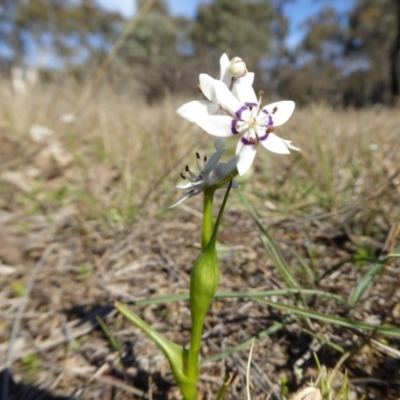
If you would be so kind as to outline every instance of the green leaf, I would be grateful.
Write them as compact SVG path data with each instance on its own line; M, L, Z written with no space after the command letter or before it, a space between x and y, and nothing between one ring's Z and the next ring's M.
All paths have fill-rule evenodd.
M157 346L165 355L169 362L175 379L180 388L185 399L194 399L196 394L196 383L189 380L186 374L186 369L188 358L188 351L181 346L171 341L155 330L134 313L126 306L120 303L116 303L115 308L137 327L143 331Z

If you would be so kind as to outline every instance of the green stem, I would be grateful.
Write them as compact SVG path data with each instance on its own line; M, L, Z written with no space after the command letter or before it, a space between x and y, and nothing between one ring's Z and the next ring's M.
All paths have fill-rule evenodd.
M190 344L189 352L188 357L188 367L187 376L189 381L197 384L199 373L199 364L200 362L199 357L201 346L201 338L202 334L205 315L201 316L197 314L192 316L192 328Z
M232 381L234 377L235 376L231 373L229 373L225 379L225 380L221 388L220 389L218 394L216 400L222 400L225 394L227 389L231 384Z
M212 226L212 206L214 193L216 188L210 188L204 192L203 222L202 243L202 251L195 263L191 273L190 292L190 305L192 324L192 330L188 357L187 374L188 381L197 386L199 372L201 340L205 318L217 290L219 278L219 269L216 251L216 239L218 230L230 191L232 180L231 179L214 226Z
M201 347L201 338L203 329L204 321L208 309L208 305L202 312L198 310L192 314L192 328L188 360L188 368L187 372L188 380L192 382L197 382L199 374L199 355ZM204 190L203 211L202 241L201 246L203 255L208 246L213 233L213 216L212 218L213 201L215 189ZM201 266L195 266L193 270L198 271ZM192 281L193 279L193 273L192 275Z
M203 252L205 250L211 238L212 234L213 226L212 222L213 220L212 215L213 201L215 189L209 189L204 191L203 212L203 218L202 237L201 248Z

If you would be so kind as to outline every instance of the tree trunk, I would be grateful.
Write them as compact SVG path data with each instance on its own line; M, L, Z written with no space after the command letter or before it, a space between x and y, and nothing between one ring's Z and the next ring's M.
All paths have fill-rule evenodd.
M390 54L390 70L391 88L391 92L392 102L395 103L400 96L399 74L400 50L400 0L394 0L396 8L396 36L391 49Z

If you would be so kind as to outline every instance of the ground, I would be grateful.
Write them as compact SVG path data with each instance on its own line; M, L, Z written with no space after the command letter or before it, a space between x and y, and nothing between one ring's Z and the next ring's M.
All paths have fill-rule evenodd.
M179 399L179 394L164 356L147 337L114 310L115 301L130 305L131 309L156 329L178 344L187 345L190 333L190 317L187 300L172 301L165 296L187 295L191 268L200 250L202 196L190 199L170 211L165 208L180 197L176 185L186 164L194 165L194 152L210 155L213 142L208 135L175 115L175 110L184 100L166 98L162 104L149 107L105 85L87 104L79 104L80 88L65 84L32 88L31 96L15 96L5 81L2 88L0 135L0 224L0 321L1 399ZM240 180L241 188L231 194L217 241L221 275L218 295L207 318L202 347L203 363L200 386L203 399L214 399L227 373L234 376L225 398L245 399L248 382L252 399L287 398L312 381L317 384L331 375L335 391L348 382L348 399L398 399L400 395L400 298L399 255L400 214L399 203L400 187L398 110L381 108L362 110L333 110L323 104L296 111L290 121L275 132L302 150L285 157L260 149L252 172ZM245 372L253 339L250 373ZM224 192L219 192L215 203L216 213ZM161 302L143 300L164 297ZM228 156L235 146L228 143Z

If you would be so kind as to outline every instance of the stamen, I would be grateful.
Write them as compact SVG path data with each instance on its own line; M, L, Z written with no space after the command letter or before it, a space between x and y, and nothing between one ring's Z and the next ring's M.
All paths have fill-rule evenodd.
M200 84L196 85L197 89L202 93L202 91L200 85L198 85Z
M260 98L261 96L261 98L264 97L264 91L262 90L260 90L258 94Z
M270 127L266 129L266 133L268 134L274 132L274 127Z
M207 160L207 156L204 156L204 162L206 163L208 159Z
M185 170L185 171L189 173L192 178L197 179L198 177L198 175L194 174L190 169L188 165L186 165ZM191 181L193 181L188 177L186 178Z
M274 114L278 111L278 107L274 107L273 111L272 109L272 114Z
M198 152L196 152L196 162L198 170L198 174L200 175L203 169L200 164L199 159L200 161L200 156Z
M186 180L186 178L184 174L182 173L180 173L181 178L185 180Z

